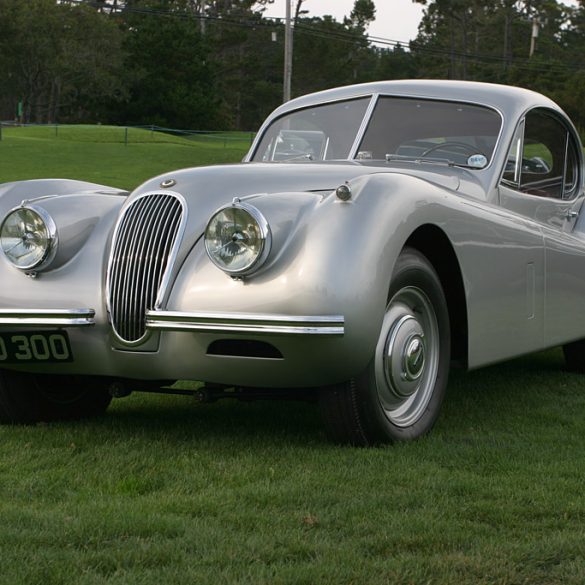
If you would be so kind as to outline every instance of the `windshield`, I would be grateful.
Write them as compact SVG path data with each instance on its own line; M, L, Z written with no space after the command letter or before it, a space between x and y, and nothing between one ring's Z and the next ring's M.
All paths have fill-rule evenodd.
M312 160L336 160L348 158L369 104L371 97L337 102L295 111L275 120L265 132L251 160L267 162L278 162Z
M378 101L357 154L357 159L416 160L426 159L446 161L453 164L475 168L483 168L487 166L492 156L502 123L500 115L490 108L463 103L390 97L381 97Z

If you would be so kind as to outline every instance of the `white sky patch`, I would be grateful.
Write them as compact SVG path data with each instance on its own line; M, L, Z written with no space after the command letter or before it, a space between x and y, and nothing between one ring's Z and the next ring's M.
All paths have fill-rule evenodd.
M374 0L376 7L376 20L369 26L368 35L406 43L416 37L418 32L418 26L422 17L424 6L416 4L411 0ZM309 16L322 16L327 14L333 16L337 21L342 21L344 17L349 15L354 5L354 0L305 0L302 6L303 10L309 10ZM285 0L275 0L274 4L268 7L265 13L266 16L276 18L284 18L286 9ZM563 4L574 7L578 4L577 0L560 0ZM293 11L296 4L293 0Z

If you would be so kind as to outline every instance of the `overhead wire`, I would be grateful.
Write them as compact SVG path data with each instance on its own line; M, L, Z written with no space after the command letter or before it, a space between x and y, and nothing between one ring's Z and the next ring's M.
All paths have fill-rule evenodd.
M426 46L416 41L405 41L364 34L359 38L350 31L335 31L300 21L295 24L296 31L318 38L335 40L349 44L358 45L370 44L376 47L384 47L389 49L408 48L411 54L419 52L444 58L452 59L456 58L472 63L483 63L490 62L526 70L538 72L551 72L565 73L577 70L584 70L582 66L548 62L544 68L542 61L536 63L532 60L513 57L508 58L501 56L462 52L446 48ZM202 15L180 11L140 6L120 6L114 11L113 7L96 0L61 0L63 4L86 5L99 9L108 8L111 13L122 14L127 13L196 20L254 29L261 28L272 29L275 23L281 25L285 19L278 17L268 17L260 16L259 20L238 19L222 16Z

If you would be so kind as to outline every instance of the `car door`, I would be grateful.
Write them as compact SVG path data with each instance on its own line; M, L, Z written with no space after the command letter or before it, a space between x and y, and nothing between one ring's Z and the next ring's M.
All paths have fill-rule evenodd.
M527 113L524 119L519 125L510 150L500 186L500 203L503 207L532 219L539 225L543 235L545 248L544 267L544 345L552 346L585 336L585 313L582 309L585 298L585 236L576 226L583 199L582 174L582 158L578 140L572 127L559 113L545 108L535 108Z

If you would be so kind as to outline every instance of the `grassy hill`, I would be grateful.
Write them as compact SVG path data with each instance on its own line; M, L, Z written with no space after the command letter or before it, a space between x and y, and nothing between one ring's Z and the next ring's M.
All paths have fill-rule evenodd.
M194 166L237 162L241 160L249 148L251 141L251 133L221 133L184 137L142 129L130 128L126 136L126 128L107 126L55 126L37 127L3 127L0 145L0 182L39 178L67 178L80 179L127 189L131 189L150 177L170 170Z

